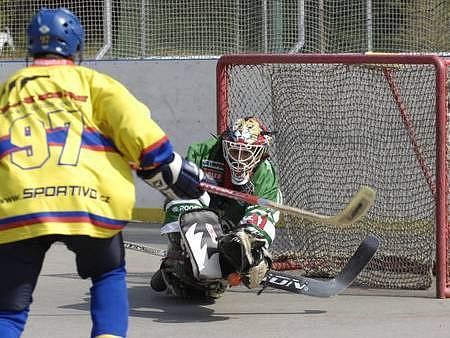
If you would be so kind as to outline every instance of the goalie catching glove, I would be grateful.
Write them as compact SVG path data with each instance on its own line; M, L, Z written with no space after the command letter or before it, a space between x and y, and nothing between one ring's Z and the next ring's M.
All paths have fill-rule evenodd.
M226 235L219 240L218 248L222 256L225 260L225 264L229 265L232 270L237 272L241 275L241 279L244 285L251 289L259 286L266 274L270 270L271 260L270 255L266 248L266 240L252 233L245 228L243 228L236 232Z
M204 178L204 174L202 170L198 168L195 164L182 158L178 153L174 153L173 160L154 169L146 170L137 170L137 175L145 181L149 185L157 189L169 199L197 199L207 192L205 192L199 188L199 184Z

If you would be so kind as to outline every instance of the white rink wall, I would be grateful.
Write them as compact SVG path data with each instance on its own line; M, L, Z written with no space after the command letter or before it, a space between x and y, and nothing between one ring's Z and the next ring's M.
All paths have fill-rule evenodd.
M217 60L159 60L119 61L86 61L81 64L107 74L118 80L123 84L139 99L149 106L153 119L159 123L169 136L177 152L184 155L189 144L203 140L216 132L216 94L215 71ZM162 195L136 178L136 208L145 208L158 209L162 207L163 200ZM25 66L25 63L13 62L8 63L2 62L0 66L0 81L3 82L17 70Z

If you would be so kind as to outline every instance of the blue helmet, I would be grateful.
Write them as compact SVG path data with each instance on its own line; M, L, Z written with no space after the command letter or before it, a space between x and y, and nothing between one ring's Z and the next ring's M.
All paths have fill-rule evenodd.
M64 57L71 57L83 50L84 40L84 30L77 16L70 11L64 8L53 9L41 8L33 18L28 28L29 47L28 50L31 56L35 56L41 54L51 53L60 55Z

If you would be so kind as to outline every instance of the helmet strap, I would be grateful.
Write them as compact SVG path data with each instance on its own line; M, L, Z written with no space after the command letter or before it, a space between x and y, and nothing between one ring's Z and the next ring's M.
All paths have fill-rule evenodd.
M82 50L78 52L78 56L79 60L78 61L78 65L82 65L81 64L84 60L83 54Z

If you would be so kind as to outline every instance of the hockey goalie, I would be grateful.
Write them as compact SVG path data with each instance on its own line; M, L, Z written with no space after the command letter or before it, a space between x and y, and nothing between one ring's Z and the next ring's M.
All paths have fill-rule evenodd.
M213 299L219 297L230 283L241 282L249 288L255 288L260 284L270 267L270 256L268 250L275 237L275 226L279 217L279 212L262 206L250 205L236 200L206 193L198 200L171 200L165 206L165 220L161 232L168 237L169 243L167 256L163 259L160 269L152 276L151 285L155 291L168 291L172 294L183 297L204 297ZM215 136L204 142L191 145L188 150L186 159L195 163L203 170L209 182L215 185L255 195L278 202L282 198L278 188L278 181L274 168L269 159L268 150L273 134L257 119L253 117L239 119L221 135Z
M197 200L170 200L165 207L165 221L160 233L168 237L168 249L159 269L153 276L149 285L157 292L164 291L183 298L200 298L212 300L219 298L229 286L242 284L251 289L262 285L311 296L330 297L339 293L349 286L377 252L380 240L370 234L360 245L347 263L334 279L326 281L270 271L271 263L269 249L275 237L275 226L279 218L279 209L314 221L338 224L351 224L364 216L374 201L375 193L368 187L362 187L343 210L336 215L328 216L282 205L277 175L269 158L268 149L274 133L270 131L256 118L249 117L238 120L222 134L204 142L190 145L186 159L195 163L202 169L210 183L200 185L212 194L205 193Z

